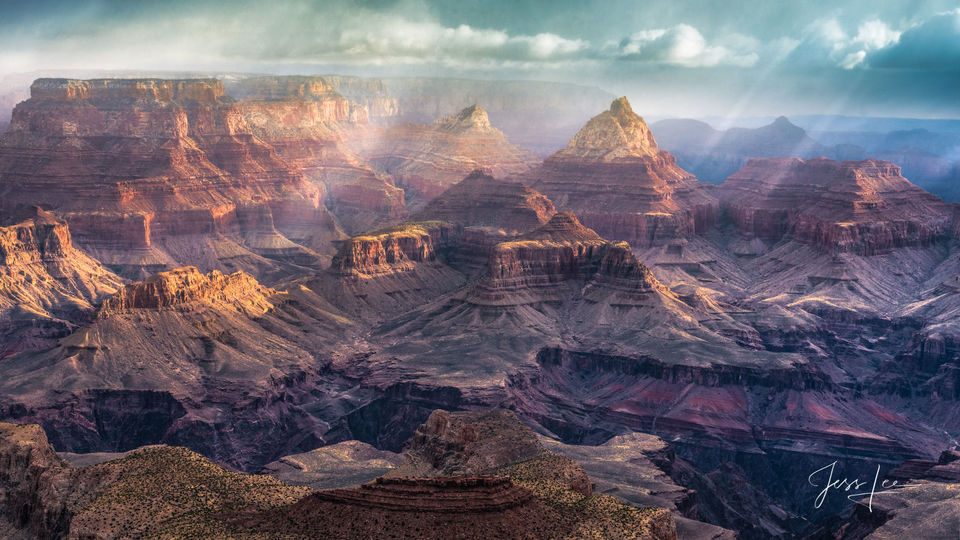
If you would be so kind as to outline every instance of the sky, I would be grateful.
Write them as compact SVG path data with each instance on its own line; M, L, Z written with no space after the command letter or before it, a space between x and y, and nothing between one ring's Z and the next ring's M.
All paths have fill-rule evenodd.
M118 70L295 73L338 73L377 76L429 76L560 81L593 86L630 97L635 109L654 116L738 116L787 114L831 114L960 118L960 0L836 0L832 1L728 0L614 0L597 2L561 0L314 0L156 0L0 0L0 77L39 70Z

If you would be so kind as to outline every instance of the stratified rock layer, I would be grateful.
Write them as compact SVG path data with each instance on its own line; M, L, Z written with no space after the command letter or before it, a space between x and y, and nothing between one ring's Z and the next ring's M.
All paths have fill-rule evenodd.
M414 222L352 238L344 242L333 261L329 270L312 281L310 286L320 291L335 304L349 312L385 315L405 310L422 303L424 299L441 295L462 286L465 280L464 276L446 265L438 253L455 242L457 231L451 224L438 221Z
M245 100L239 105L256 136L272 145L285 160L300 167L308 178L325 186L329 205L349 234L357 234L378 225L397 221L406 215L403 191L378 176L349 150L345 142L348 137L362 137L369 126L369 113L365 106L352 102L335 91L326 79L319 77L276 76L247 78L235 83L232 93Z
M559 209L574 212L584 224L596 230L601 236L614 240L624 240L639 248L662 244L670 240L689 236L703 231L716 220L716 201L693 176L679 168L671 155L658 149L652 134L641 117L635 114L626 98L619 98L612 103L610 109L592 118L570 142L568 147L548 157L541 166L522 177L530 185L550 198Z
M439 220L465 226L491 227L503 230L509 234L524 233L545 224L556 211L551 201L541 194L522 184L500 181L481 171L475 171L464 179L451 187L427 204L414 218L422 220Z
M777 240L788 237L828 253L852 252L865 255L887 252L894 248L927 246L939 237L951 233L952 212L939 198L924 191L901 176L899 167L889 162L874 160L839 162L823 158L814 159L785 158L781 159L752 159L717 190L725 209L739 229L750 236L768 240Z
M99 312L100 316L104 317L137 309L149 309L156 310L186 306L201 303L225 302L246 304L248 308L258 308L264 312L272 307L265 299L276 292L262 286L250 276L242 272L226 275L218 271L213 271L206 275L202 274L194 267L185 267L171 271L159 273L141 282L123 286L118 293L104 301Z
M405 189L409 198L419 199L421 204L439 195L448 187L458 182L476 169L483 169L498 177L518 175L530 168L533 158L510 143L500 131L490 125L485 110L474 105L456 114L438 119L432 125L406 124L394 127L359 142L360 150L374 169L393 178L395 184Z
M73 246L70 231L66 223L51 213L33 207L19 209L9 216L14 223L0 227L0 359L20 351L45 348L53 345L56 338L64 336L90 317L101 300L115 292L121 283L121 279L103 267L95 260Z
M217 80L105 79L91 80L39 79L31 86L32 97L16 107L9 130L0 139L0 195L5 204L26 203L52 208L68 220L79 245L102 261L133 276L190 263L209 269L245 269L261 276L283 265L263 257L299 264L319 264L318 255L331 253L331 241L341 234L322 201L325 194L254 134L241 108L225 95L222 84Z

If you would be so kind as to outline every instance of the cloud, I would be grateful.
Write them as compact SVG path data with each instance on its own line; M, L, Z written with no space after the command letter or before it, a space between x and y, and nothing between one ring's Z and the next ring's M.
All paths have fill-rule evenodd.
M756 42L743 36L735 36L730 39L732 47L719 44L710 44L696 28L686 24L680 24L670 28L639 31L620 41L617 45L617 55L619 59L687 67L710 67L719 65L752 66L758 59L758 55L750 49Z
M895 42L868 55L866 62L872 67L898 69L925 69L955 71L960 71L960 8L952 11L938 14L903 32Z
M901 36L901 32L893 29L886 23L878 19L873 19L862 22L857 28L855 34L847 32L836 18L817 20L807 26L803 33L802 38L787 58L792 63L799 66L815 67L820 66L832 66L848 69L865 66L865 62L871 52L882 49L898 42Z

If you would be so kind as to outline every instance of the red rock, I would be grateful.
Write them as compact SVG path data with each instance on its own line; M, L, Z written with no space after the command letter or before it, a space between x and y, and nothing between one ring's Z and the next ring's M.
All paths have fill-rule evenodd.
M162 309L206 302L221 302L259 304L265 310L272 307L266 300L267 295L276 294L273 290L263 287L250 276L242 272L226 275L218 271L213 271L206 275L202 274L194 267L186 267L159 273L141 282L123 286L118 293L104 301L98 313L102 317L137 309Z
M525 233L546 223L556 211L551 201L541 194L525 185L497 180L482 171L474 171L464 179L451 187L428 203L414 218L418 220L439 220L464 226L497 228L511 234Z
M554 301L559 301L566 296L569 282L576 280L594 280L593 285L584 290L590 292L593 287L622 289L621 293L635 292L666 291L649 270L639 262L625 243L611 243L603 239L594 231L583 226L572 213L565 212L554 215L546 225L515 240L501 243L495 247L490 257L487 275L476 285L469 301L476 304L509 306Z
M122 280L83 252L74 248L67 223L52 214L35 207L12 213L14 224L0 227L0 359L17 352L46 348L53 345L56 338L64 336L90 317L99 301L116 292Z
M626 98L619 98L612 103L610 109L592 118L569 143L568 147L547 158L541 166L522 176L523 180L550 198L559 209L574 212L582 222L606 238L626 241L639 249L702 232L715 221L717 202L692 175L679 168L671 155L658 149L652 134L642 119L633 112Z
M349 312L380 317L421 304L424 300L454 290L464 284L465 277L445 264L438 254L438 250L456 242L457 230L452 225L441 222L410 223L352 238L344 242L331 264L330 269L310 282L310 287L319 291L339 307Z
M387 129L356 143L360 152L374 169L393 178L394 183L407 191L408 198L412 197L422 204L439 195L447 188L477 169L483 169L498 177L517 175L529 169L534 159L530 155L509 143L503 133L491 126L484 110L474 104L456 114L438 119L432 125L406 124Z
M899 167L889 162L874 160L838 162L824 158L805 160L797 158L753 159L719 187L718 193L725 209L739 229L749 236L775 241L785 237L814 246L818 250L829 253L853 252L863 255L877 254L901 247L930 245L937 238L950 234L952 218L950 208L937 197L924 191L901 176Z
M272 145L285 160L300 167L307 177L325 189L332 210L349 233L358 234L379 225L398 221L406 215L403 191L378 176L346 147L346 137L359 137L368 127L369 115L366 107L352 102L336 92L326 80L319 77L277 76L242 79L232 91L244 100L240 106L255 135Z
M106 79L94 80L40 79L33 84L31 98L16 107L10 128L0 140L0 193L7 203L37 204L58 210L72 225L79 245L102 260L134 275L191 262L209 268L227 268L231 264L259 273L276 265L260 255L318 260L318 254L332 253L331 241L341 236L333 218L322 205L323 192L254 135L242 109L224 94L222 84L214 80ZM240 215L253 209L261 216L252 222ZM208 250L208 259L196 260L196 250ZM311 250L289 240L309 245Z

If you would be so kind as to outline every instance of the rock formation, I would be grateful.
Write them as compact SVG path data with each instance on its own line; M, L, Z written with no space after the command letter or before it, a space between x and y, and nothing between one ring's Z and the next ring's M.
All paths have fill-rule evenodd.
M280 292L264 287L242 271L227 276L217 271L204 275L191 267L160 273L144 281L126 285L102 304L95 318L59 340L55 347L38 353L18 355L2 363L4 410L21 420L38 422L55 435L52 442L62 449L75 452L124 451L149 443L186 441L211 456L219 455L238 467L258 467L280 456L321 446L330 425L302 410L302 398L316 404L316 398L300 394L299 385L330 384L331 401L337 401L336 393L353 385L328 372L330 357L340 346L332 337L349 335L352 323L328 303L303 286ZM214 432L231 423L234 436L199 436L195 434ZM253 435L249 430L260 431L273 422L276 436ZM234 448L247 447L240 461L233 461Z
M688 237L709 227L716 219L716 201L693 176L679 168L671 155L658 149L652 134L641 117L635 114L626 98L619 98L612 103L609 110L594 117L570 140L568 147L548 157L541 166L522 176L523 180L550 198L559 209L575 213L581 221L607 239L627 241L636 248L658 245L674 239Z
M790 122L786 117L780 116L770 124L756 128L742 128L736 127L720 131L703 122L685 119L667 119L654 123L651 127L656 133L660 146L675 156L679 165L696 175L698 179L713 184L720 184L730 175L737 171L751 158L766 158L789 157L812 158L819 156L835 156L839 149L823 146L807 135L806 131Z
M563 300L568 294L567 283L577 280L589 281L595 279L600 287L613 286L626 292L632 289L642 295L655 290L664 293L668 292L646 267L637 261L625 243L614 244L606 241L595 232L581 225L573 214L565 212L554 215L547 224L513 241L503 242L495 247L490 257L487 277L478 284L469 301L487 305L519 305L530 302L537 303ZM590 285L583 293L590 294Z
M12 224L0 223L0 271L0 360L17 352L47 348L55 344L55 339L64 336L91 317L100 301L116 292L121 283L121 279L103 267L95 260L73 246L70 231L66 223L51 213L34 207L20 209L7 216Z
M543 445L532 431L521 423L513 412L502 410L452 413L437 409L414 433L404 463L387 474L391 477L409 477L468 476L487 473L502 466L535 458L546 452ZM580 491L590 494L590 482L583 474L570 483Z
M926 246L941 236L951 233L952 213L940 199L915 186L900 175L900 168L888 162L874 160L837 162L823 158L809 160L791 159L753 159L718 188L718 195L736 226L747 235L773 241L786 237L814 246L817 250L828 253L852 252L864 255L871 255L902 247Z
M482 171L474 171L460 182L454 185L432 200L412 218L422 220L439 220L463 226L488 227L504 230L508 235L522 234L545 224L556 211L551 201L541 194L524 185L496 180Z
M403 456L393 452L377 449L371 445L355 440L324 446L308 452L285 456L264 466L259 473L272 476L288 484L309 486L313 489L335 489L353 487L375 480L403 462Z
M123 286L118 293L105 300L99 310L99 317L107 317L119 313L128 313L137 309L157 310L186 308L205 303L230 303L249 312L265 313L273 307L267 300L268 296L276 295L276 291L263 287L250 276L240 271L230 275L225 275L218 271L213 271L207 275L202 274L194 267L186 267L156 274L143 281Z
M438 221L425 222L413 222L355 237L344 242L333 260L329 270L312 281L310 286L319 291L342 309L355 314L375 314L379 316L406 310L423 302L425 298L431 298L459 288L465 281L464 276L446 265L438 253L455 242L457 231L452 225Z
M285 160L300 167L308 178L326 187L330 207L349 234L358 234L381 224L395 222L406 215L403 192L378 176L346 147L345 141L350 137L361 137L369 122L368 109L341 96L326 79L317 77L278 76L245 78L236 83L231 92L244 100L239 105L254 134L274 147Z
M391 94L385 83L380 79L338 75L323 75L323 80L332 87L334 91L367 109L370 120L375 123L388 124L395 122L401 113L397 98Z
M305 495L309 489L284 485L273 478L230 472L183 448L149 447L130 452L126 457L82 468L72 467L56 455L39 426L0 423L0 497L0 532L12 539L103 538L157 536L196 537L228 537L243 533L225 522L221 514L234 508L243 508L264 510L291 503Z
M323 193L254 134L241 108L225 95L221 82L214 80L110 79L87 80L38 79L31 88L31 98L16 107L9 130L0 139L0 195L6 204L34 204L54 209L67 220L78 244L103 262L133 277L188 263L208 269L244 269L261 276L291 263L318 265L332 251L331 242L341 234L323 203Z
M420 206L442 193L445 189L459 181L476 169L484 169L499 177L516 175L528 170L533 161L532 157L509 143L503 133L490 125L486 112L475 104L453 115L438 118L432 125L406 124L396 126L357 142L358 150L377 172L391 176L395 185L405 189L409 203L417 203L414 207Z

